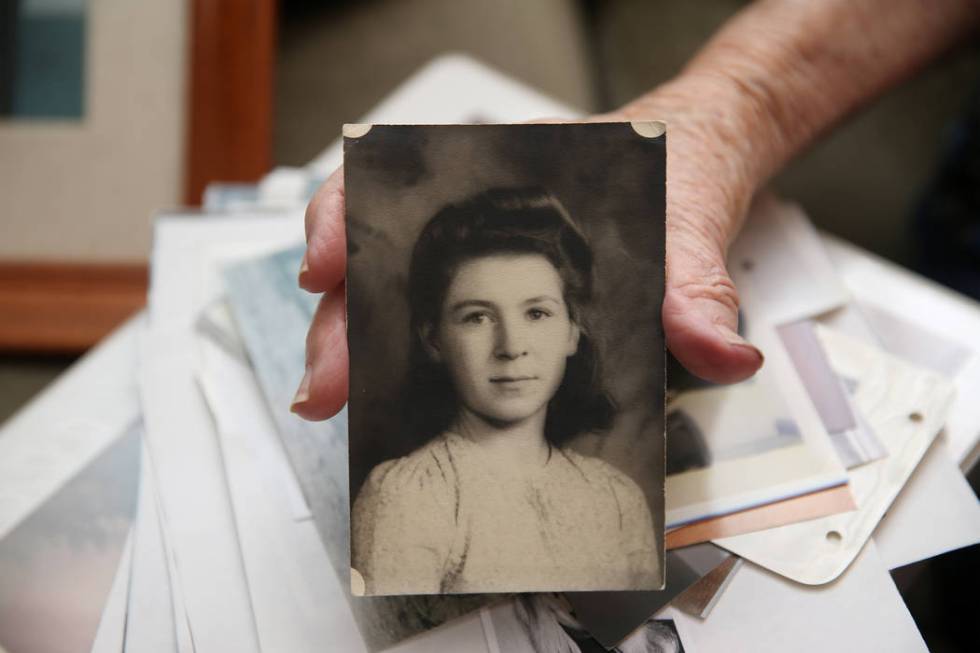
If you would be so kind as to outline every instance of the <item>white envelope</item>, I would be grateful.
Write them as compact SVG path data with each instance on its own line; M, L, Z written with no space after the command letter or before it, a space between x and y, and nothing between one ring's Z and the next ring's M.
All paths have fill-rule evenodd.
M118 569L104 607L102 616L91 651L95 653L114 653L123 649L124 637L126 622L127 604L131 567L133 538L131 529L125 545Z
M86 355L4 424L0 433L0 540L134 425L140 417L136 383L136 353L137 333L146 319L142 311Z
M833 581L851 564L871 535L880 520L915 468L944 423L954 396L953 385L937 373L918 369L873 347L820 327L818 333L833 368L840 375L857 383L855 402L858 409L879 436L891 455L849 471L850 486L859 510L810 521L718 540L714 542L738 555L789 578L805 584L817 585Z
M875 530L873 537L880 555L890 570L980 542L980 502L948 452L945 434L940 434Z
M751 564L744 564L738 571L708 618L703 620L670 608L657 614L657 618L673 618L686 650L763 653L823 653L830 651L837 653L882 651L907 653L928 651L927 647L890 576L879 558L873 543L869 543L846 574L833 583L818 587L802 586Z
M187 624L182 602L175 603L168 567L168 556L162 535L157 507L156 485L148 453L144 445L142 449L140 486L136 517L132 537L132 568L129 582L124 651L159 651L188 653L192 651L189 635L182 642L178 640L175 615L181 615L180 623Z
M749 319L762 320L774 326L812 317L844 305L852 296L837 274L812 224L799 206L779 199L771 193L763 192L755 198L742 230L731 247L728 256L729 273L739 290L742 308Z
M202 363L198 376L215 420L230 491L261 650L299 653L321 651L326 647L353 652L366 650L353 617L345 592L331 566L312 519L294 519L295 501L290 497L300 492L259 388L246 362L235 359L217 344L201 336Z
M265 241L271 248L303 238L302 214L280 216L213 218L204 223L196 216L167 216L157 221L150 295L150 322L140 347L140 387L148 448L157 483L161 512L170 559L173 595L184 604L187 624L178 613L178 634L187 625L196 651L258 651L259 647L235 523L213 424L193 375L198 362L194 325L202 310L214 300L211 289L219 286L205 256L211 247L243 241Z
M980 401L973 400L980 395L980 347L976 338L980 331L980 304L941 285L831 236L822 234L824 244L838 274L859 304L870 308L879 317L890 314L900 319L905 324L889 325L879 333L872 329L869 336L891 353L927 368L933 368L939 361L948 358L944 354L952 348L960 351L953 380L959 394L951 409L944 429L950 454L963 470L969 470L980 458ZM847 309L857 312L857 318L876 319L875 315L864 315L857 303ZM898 330L908 332L910 328L916 331L913 341L899 335ZM838 316L830 315L829 320L848 319L848 315ZM853 315L849 321L851 325L856 321Z

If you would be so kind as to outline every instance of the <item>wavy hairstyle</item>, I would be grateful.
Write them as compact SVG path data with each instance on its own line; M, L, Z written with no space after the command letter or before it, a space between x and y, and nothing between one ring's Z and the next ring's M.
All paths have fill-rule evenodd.
M598 354L586 327L583 312L593 299L593 255L588 242L556 198L541 188L495 188L442 208L425 225L415 245L409 271L408 292L411 314L411 337L408 374L405 392L405 419L416 440L423 442L447 430L457 415L458 399L447 370L426 353L423 341L425 331L437 328L446 293L460 265L473 259L503 253L540 254L553 264L562 280L563 296L572 320L581 328L577 352L568 358L563 379L548 405L544 436L552 446L561 447L577 434L609 429L617 407L603 386Z

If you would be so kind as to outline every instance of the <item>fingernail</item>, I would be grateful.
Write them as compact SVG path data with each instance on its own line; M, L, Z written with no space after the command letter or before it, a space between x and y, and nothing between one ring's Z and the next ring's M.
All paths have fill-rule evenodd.
M309 391L311 379L311 370L310 366L307 366L305 372L295 396L290 406L290 410L295 413L297 407L305 403L309 400Z
M298 282L301 287L303 283L303 278L305 274L309 271L309 267L307 259L307 254L308 253L304 252L298 274Z
M751 349L758 357L760 361L764 361L764 355L759 349L750 343L731 329L722 325L716 325L716 329L726 342L732 345Z

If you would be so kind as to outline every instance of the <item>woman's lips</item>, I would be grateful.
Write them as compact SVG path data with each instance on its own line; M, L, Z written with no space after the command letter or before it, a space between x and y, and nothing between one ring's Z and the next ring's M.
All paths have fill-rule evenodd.
M493 383L508 384L534 380L538 377L527 375L515 375L513 376L499 376L491 377L490 380Z

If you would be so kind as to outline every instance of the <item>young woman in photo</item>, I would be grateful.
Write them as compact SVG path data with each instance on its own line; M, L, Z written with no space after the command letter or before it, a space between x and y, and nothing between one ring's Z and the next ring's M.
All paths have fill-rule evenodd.
M367 594L437 593L658 588L661 584L658 548L646 497L633 480L601 459L579 454L566 445L579 434L609 429L615 413L614 403L603 390L598 355L584 317L593 297L593 255L588 243L556 198L539 189L494 189L440 210L425 226L414 247L410 269L411 347L406 388L406 429L428 443L404 457L376 465L359 492L353 508L352 558L356 581L363 580Z

